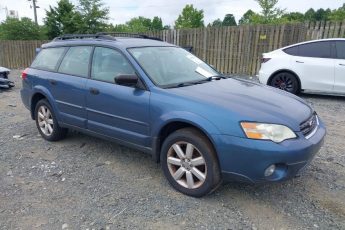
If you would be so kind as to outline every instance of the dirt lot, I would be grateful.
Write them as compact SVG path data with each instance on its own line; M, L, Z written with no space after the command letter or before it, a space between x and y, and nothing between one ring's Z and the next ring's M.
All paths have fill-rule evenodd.
M68 138L60 142L50 143L40 138L34 123L21 102L19 92L21 85L19 78L19 71L13 71L10 77L18 84L13 90L0 93L0 229L120 229L129 228L162 229L331 229L345 229L345 98L301 95L305 99L311 103L327 125L328 133L324 146L302 176L283 183L256 186L234 183L223 185L213 194L200 199L185 196L173 190L163 176L159 166L147 155L116 144L73 132L69 133Z

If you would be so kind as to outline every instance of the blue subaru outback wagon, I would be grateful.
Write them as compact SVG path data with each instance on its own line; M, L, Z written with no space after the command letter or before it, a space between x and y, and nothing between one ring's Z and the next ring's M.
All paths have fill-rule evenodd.
M215 190L222 180L233 180L254 183L282 181L295 176L309 163L321 147L326 132L324 124L313 109L299 97L277 89L251 82L225 77L194 55L177 46L145 37L127 38L99 34L95 35L78 35L62 36L43 46L31 66L22 73L23 86L21 92L22 101L30 111L39 131L43 138L49 141L56 141L65 138L68 128L113 141L149 153L155 161L160 162L166 178L175 189L190 196L200 197Z

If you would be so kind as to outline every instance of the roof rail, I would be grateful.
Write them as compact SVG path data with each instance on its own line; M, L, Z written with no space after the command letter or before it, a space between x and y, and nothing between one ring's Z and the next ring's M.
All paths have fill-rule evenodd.
M99 33L95 33L97 34L67 34L54 38L53 41L67 40L74 39L83 39L92 38L99 39L112 40L116 40L116 38L107 34Z
M160 41L164 41L163 40L157 37L152 37L147 35L135 33L123 32L100 32L96 34L98 35L102 35L103 36L108 35L115 37L122 37L139 38L148 39Z

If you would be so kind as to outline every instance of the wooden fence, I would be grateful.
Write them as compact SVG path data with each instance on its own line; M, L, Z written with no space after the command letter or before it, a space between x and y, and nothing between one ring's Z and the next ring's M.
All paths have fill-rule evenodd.
M194 54L217 68L220 72L230 74L246 74L253 75L257 73L260 67L260 61L262 53L268 52L278 48L299 42L316 39L327 38L345 37L345 21L340 22L318 22L276 25L251 25L232 27L210 28L167 30L147 33L148 35L158 37L167 42L181 46L192 46ZM47 41L0 41L0 66L4 66L10 68L21 68L29 66L35 54L35 49Z

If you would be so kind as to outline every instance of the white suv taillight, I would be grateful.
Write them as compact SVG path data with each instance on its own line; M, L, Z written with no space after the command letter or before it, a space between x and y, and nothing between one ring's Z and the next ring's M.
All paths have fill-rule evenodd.
M270 60L272 59L270 58L266 58L262 57L261 62L261 63L265 63L269 61Z

